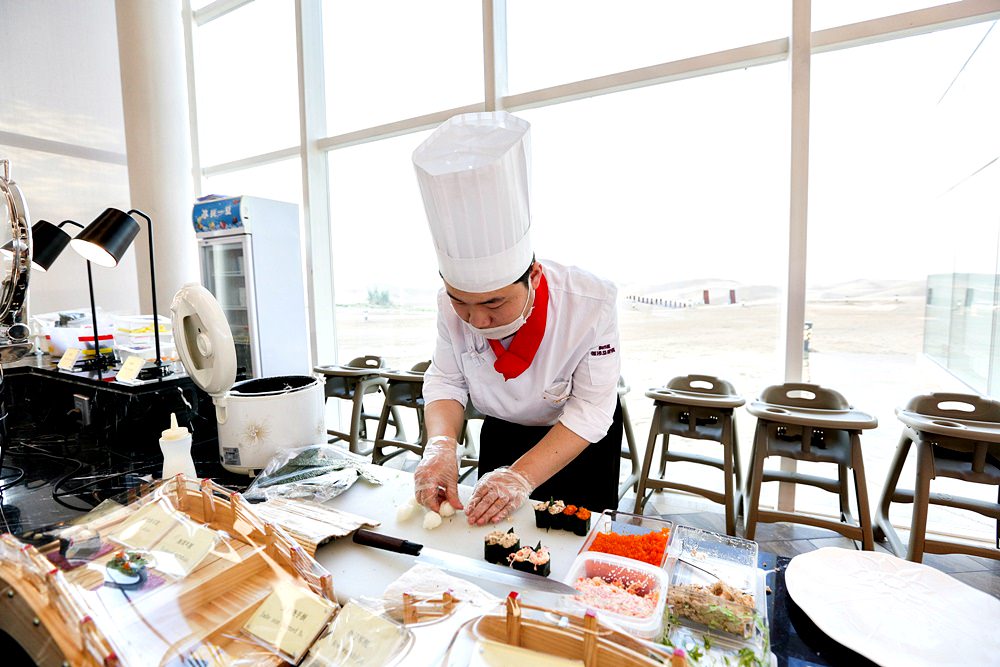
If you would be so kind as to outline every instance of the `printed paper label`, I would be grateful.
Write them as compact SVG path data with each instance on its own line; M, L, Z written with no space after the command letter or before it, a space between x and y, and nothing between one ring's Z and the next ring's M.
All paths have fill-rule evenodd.
M63 370L72 371L76 362L80 355L81 351L77 348L67 348L58 363L58 368Z
M120 382L130 382L135 381L144 364L144 358L137 356L131 356L123 363L116 376L116 380Z
M348 603L340 612L331 627L330 633L319 640L310 651L308 666L347 665L361 667L376 667L388 664L401 647L405 637L405 629L354 603Z
M306 589L283 583L277 587L264 601L244 626L244 630L271 646L275 647L292 658L292 663L297 663L327 623L334 612L334 605Z
M111 535L111 538L133 549L140 550L148 550L167 533L177 520L158 502L153 502L139 510Z
M158 569L167 573L183 577L191 573L210 552L218 539L216 534L213 530L189 521L183 521L176 524L155 547Z

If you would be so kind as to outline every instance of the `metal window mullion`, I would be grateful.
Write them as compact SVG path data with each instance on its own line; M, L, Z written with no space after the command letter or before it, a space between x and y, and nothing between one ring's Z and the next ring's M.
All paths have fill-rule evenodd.
M226 15L254 1L255 0L217 0L197 10L192 13L192 18L196 25L201 26Z
M816 54L924 34L940 30L954 28L1000 18L1000 3L996 0L966 0L951 3L829 28L812 33L812 53Z
M202 178L200 148L198 129L197 106L195 78L196 74L194 62L194 42L193 33L195 24L190 0L183 0L182 15L184 33L188 99L189 129L191 148L193 190L195 197L200 197L202 193Z
M127 165L127 158L126 154L61 141L51 140L29 135L0 130L0 144L24 149L92 161L120 165Z
M783 38L760 43L649 66L508 96L501 100L505 108L520 110L629 90L712 74L782 61L787 57L788 40Z
M300 153L302 172L305 262L305 281L307 288L308 321L312 323L310 330L310 350L313 365L337 361L332 243L327 156L318 146L317 140L326 134L326 115L322 7L322 0L295 0L300 124Z
M275 163L300 157L301 153L300 145L289 147L236 160L204 167L201 171L205 177L212 177L227 173L231 173Z
M784 357L784 377L786 382L798 382L802 381L806 285L810 96L811 34L811 13L810 0L792 0L792 26L789 44L790 100L790 154L788 260L781 340ZM795 502L795 484L779 481L778 510L792 512ZM780 467L784 471L796 471L796 460L782 457Z
M482 7L484 64L484 83L485 107L488 112L504 108L502 102L507 93L508 85L507 58L507 23L506 0L482 0Z

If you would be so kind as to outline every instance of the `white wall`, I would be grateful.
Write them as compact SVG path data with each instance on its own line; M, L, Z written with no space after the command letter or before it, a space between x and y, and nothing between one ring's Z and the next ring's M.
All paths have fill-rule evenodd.
M0 0L0 43L4 47L3 66L0 70L0 158L9 158L13 175L27 200L32 221L43 219L56 223L68 218L86 225L106 207L130 209L125 147L114 0L32 0ZM47 274L33 272L29 285L29 306L32 313L89 307L84 260L68 249ZM138 312L139 302L134 249L130 249L120 265L112 270L94 266L95 289L97 305L105 311Z

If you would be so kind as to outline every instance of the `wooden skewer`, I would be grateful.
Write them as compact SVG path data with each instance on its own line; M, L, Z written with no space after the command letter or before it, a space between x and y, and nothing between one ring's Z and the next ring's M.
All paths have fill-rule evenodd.
M511 592L506 601L507 617L506 629L507 635L506 641L510 645L517 646L521 646L521 624L522 618L516 592Z
M584 620L583 659L585 667L597 667L597 618L596 613L592 610L588 609L585 614Z

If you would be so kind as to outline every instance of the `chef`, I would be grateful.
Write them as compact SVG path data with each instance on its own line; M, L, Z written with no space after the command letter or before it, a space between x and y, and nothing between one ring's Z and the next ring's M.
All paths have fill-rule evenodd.
M617 387L621 370L615 286L581 269L535 258L530 234L529 175L529 123L507 112L461 114L445 122L413 152L413 159L443 282L438 298L437 343L423 386L428 442L414 476L416 500L434 511L445 501L458 510L464 508L457 494L460 449L458 442L469 400L485 417L480 436L479 480L465 510L470 525L502 521L530 496L545 500L552 498L597 511L617 506L622 423ZM564 220L566 234L587 233Z

